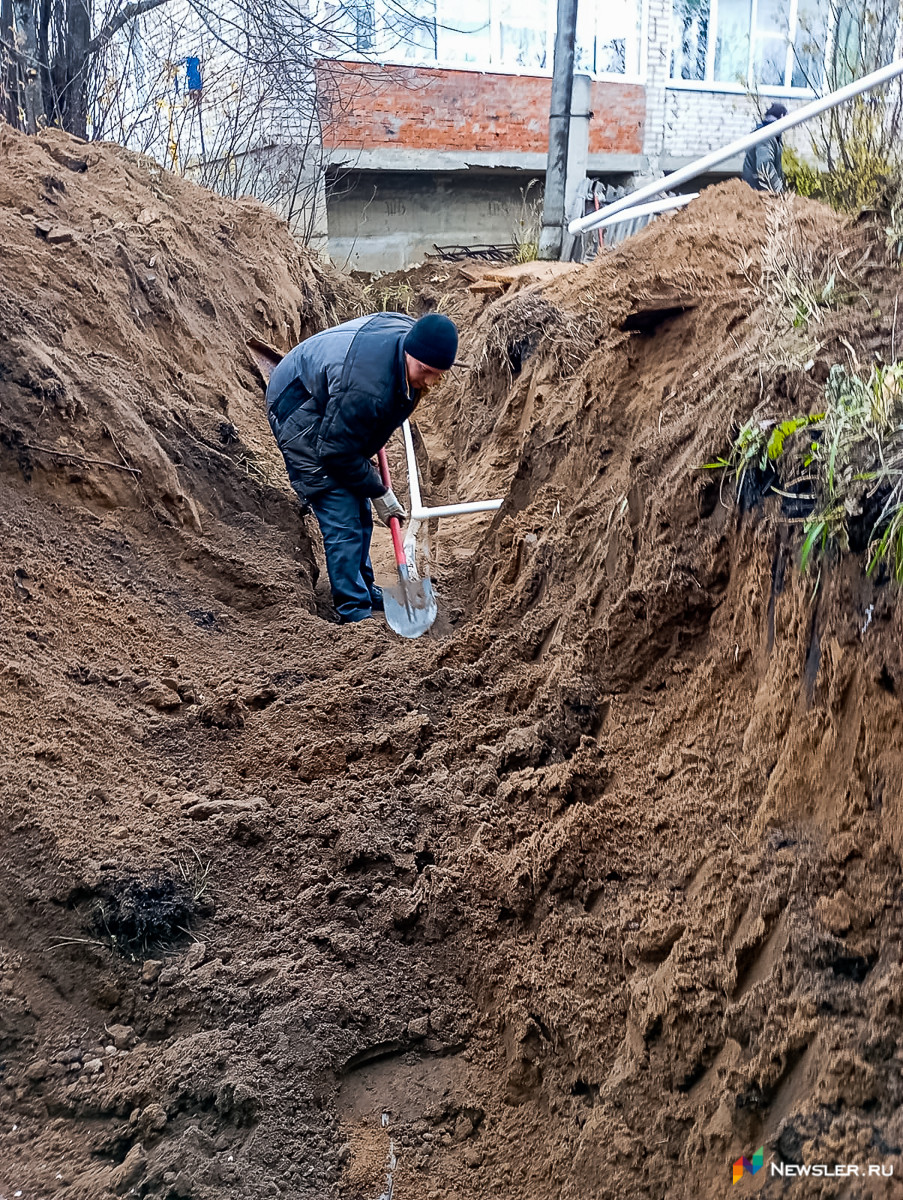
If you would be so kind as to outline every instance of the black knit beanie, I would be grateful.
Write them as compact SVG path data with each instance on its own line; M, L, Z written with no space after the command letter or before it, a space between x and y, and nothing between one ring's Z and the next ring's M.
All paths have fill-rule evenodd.
M765 119L773 118L774 119L780 119L787 115L787 109L783 104L776 102L771 105L764 114Z
M436 370L443 371L447 370L453 365L458 346L458 333L454 322L442 314L430 313L418 319L404 339L403 348L411 357Z

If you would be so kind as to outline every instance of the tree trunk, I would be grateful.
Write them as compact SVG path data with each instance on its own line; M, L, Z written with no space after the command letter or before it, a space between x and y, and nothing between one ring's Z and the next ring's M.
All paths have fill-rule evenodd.
M63 127L69 132L81 138L87 137L88 77L90 68L88 50L91 39L91 15L90 0L68 0L66 8L68 34L65 53L64 89L60 99L60 116Z
M24 126L27 133L36 133L38 126L46 123L41 93L38 59L38 49L35 13L30 0L13 0L13 12L16 28L16 38L20 72L22 77L23 91Z
M0 120L5 120L13 126L18 125L18 76L16 59L13 50L13 17L12 0L0 0Z

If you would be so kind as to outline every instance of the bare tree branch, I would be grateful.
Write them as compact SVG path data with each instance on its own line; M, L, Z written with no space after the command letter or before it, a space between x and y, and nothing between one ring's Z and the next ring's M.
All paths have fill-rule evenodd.
M94 54L122 28L137 17L170 2L170 0L132 0L110 21L99 32L87 45L87 54Z

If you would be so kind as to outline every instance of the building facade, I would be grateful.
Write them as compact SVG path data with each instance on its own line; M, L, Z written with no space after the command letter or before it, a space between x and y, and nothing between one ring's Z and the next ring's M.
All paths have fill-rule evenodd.
M338 266L374 271L396 269L420 261L438 245L508 244L528 240L535 225L546 158L556 0L349 0L333 10L344 19L346 55L322 60L318 69L327 175L328 246ZM580 0L576 60L585 100L572 108L573 121L586 120L587 177L605 184L628 186L675 169L749 131L771 101L780 100L791 110L824 87L826 65L840 37L851 36L835 0ZM720 167L720 176L739 173L740 162L731 160Z

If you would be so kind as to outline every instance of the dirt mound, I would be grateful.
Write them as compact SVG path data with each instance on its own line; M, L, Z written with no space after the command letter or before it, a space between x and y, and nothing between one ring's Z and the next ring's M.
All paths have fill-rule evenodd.
M222 545L225 527L271 514L281 466L261 412L261 389L243 346L250 333L286 348L344 314L354 294L347 283L298 251L286 227L254 200L231 203L160 170L153 162L115 146L87 145L53 130L31 140L4 126L0 131L0 214L4 259L0 291L0 319L11 333L0 364L3 398L0 425L5 470L28 481L30 495L75 497L92 513L158 531L160 524L177 529L179 549L194 566L226 576L225 559L245 558L241 547ZM283 505L282 525L294 525L292 502Z
M846 1163L901 1168L898 1052L901 1024L899 753L901 644L896 590L867 579L855 555L824 564L817 585L795 566L799 535L771 499L738 506L731 483L702 470L753 412L814 409L832 361L891 352L895 282L874 229L847 226L817 205L758 196L729 183L647 229L587 270L492 301L462 295L468 375L445 384L419 415L430 498L506 497L498 514L434 532L434 577L447 623L440 637L404 645L377 623L338 628L307 612L309 591L259 591L304 569L297 522L277 491L235 471L214 501L208 454L176 463L178 487L200 514L202 534L177 520L174 483L156 485L151 514L123 495L104 508L99 483L35 459L24 475L9 441L0 482L0 671L2 675L0 1049L3 1055L0 1193L105 1200L109 1197L464 1198L713 1197L725 1194L733 1160L760 1147L780 1164ZM54 448L100 457L110 393L73 386L99 336L72 282L65 305L82 303L60 346L33 299L12 354L0 353L0 420ZM187 223L205 246L197 292L223 308L232 358L208 359L243 443L263 446L259 399L232 343L265 287L242 288L246 257ZM155 368L173 394L195 351L148 320L122 343L135 351L115 390ZM20 376L47 343L70 405L91 391L84 411L38 406ZM894 1196L894 1178L796 1180L800 1195ZM192 538L235 548L229 586L183 551ZM145 167L115 150L81 148L100 158L74 177ZM831 270L844 274L843 304L806 306ZM22 245L47 256L72 243L43 243L8 206ZM34 287L3 263L0 297ZM186 190L186 204L218 206L243 228L231 205ZM17 152L35 163L57 143L36 141ZM299 292L285 307L302 328Z
M519 1041L508 1070L531 1080L531 1099L568 1096L577 1126L547 1184L527 1176L525 1195L721 1195L729 1162L763 1143L784 1163L871 1161L899 1171L900 1138L890 1048L898 1037L885 997L898 975L899 828L885 780L898 777L900 618L894 590L865 579L863 558L824 565L817 587L795 567L801 537L781 515L778 498L744 513L731 484L698 469L727 448L749 416L822 408L829 364L892 356L897 274L883 263L880 233L850 227L819 206L754 196L738 182L708 192L683 215L652 225L580 277L488 306L484 321L482 410L458 442L457 477L476 479L488 463L507 501L479 549L470 592L473 625L455 662L473 658L498 682L512 658L525 664L502 693L517 727L498 735L509 834L487 835L455 882L481 905L495 880L500 918L522 923L488 966L525 1005L500 1002ZM843 302L802 322L799 304L833 271L845 277ZM849 1194L894 1194L892 1183L872 1181ZM522 1127L520 1145L542 1139L541 1123ZM448 437L437 397L433 428ZM822 1182L814 1194L840 1194Z

